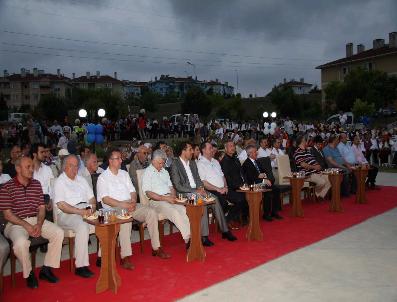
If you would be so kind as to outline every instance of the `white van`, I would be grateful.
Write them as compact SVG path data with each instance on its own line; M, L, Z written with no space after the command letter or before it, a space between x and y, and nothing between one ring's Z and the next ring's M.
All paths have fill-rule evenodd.
M345 125L352 125L354 122L354 116L352 112L347 112L343 113L346 114L347 118ZM339 115L340 114L336 114L331 116L327 119L327 123L329 124L333 122L336 123L340 124Z
M28 115L27 113L9 113L8 116L8 121L11 122L15 122L19 123L27 119Z

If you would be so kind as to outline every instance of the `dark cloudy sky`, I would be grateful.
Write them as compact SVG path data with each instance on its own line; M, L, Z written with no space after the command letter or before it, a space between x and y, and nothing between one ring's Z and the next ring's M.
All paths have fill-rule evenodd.
M73 71L79 76L87 71L94 73L98 70L103 74L112 74L116 70L122 79L147 81L161 74L184 76L197 74L199 79L227 81L236 87L237 74L239 79L239 91L245 95L251 94L263 95L284 78L304 78L307 83L320 84L320 72L313 67L345 55L345 43L364 44L369 49L374 38L385 38L387 43L389 31L397 31L397 0L391 0L228 0L136 0L0 0L0 68L17 73L22 66L30 69L34 67L55 73L58 67L69 77Z

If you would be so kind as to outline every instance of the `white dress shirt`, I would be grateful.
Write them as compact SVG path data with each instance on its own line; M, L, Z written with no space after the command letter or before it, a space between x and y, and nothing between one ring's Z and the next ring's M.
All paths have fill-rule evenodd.
M247 153L245 149L243 149L238 156L238 160L239 158L240 162L244 162L247 158L247 156L248 158Z
M0 184L3 184L9 181L11 178L8 174L1 174L0 177Z
M39 168L38 170L34 170L33 174L33 178L39 181L42 187L43 194L46 194L51 196L52 198L51 185L51 179L55 178L51 168L45 164L41 163Z
M104 208L112 208L103 202L103 198L107 196L120 201L128 201L132 199L130 193L136 192L130 177L129 173L123 170L119 169L116 175L112 173L108 167L98 178L97 185L97 198L101 201Z
M54 187L54 203L56 204L63 201L72 206L74 206L80 203L88 203L90 199L94 198L93 190L90 187L86 180L82 176L76 175L74 180L70 179L64 172L56 179Z
M203 156L199 161L197 165L198 169L199 175L202 181L206 181L212 185L217 187L219 188L223 188L224 186L224 175L222 171L221 167L219 163L216 159L212 158L209 160L207 159Z
M189 183L191 187L192 188L196 188L196 184L195 182L190 168L189 161L185 162L180 156L180 161L181 161L185 169L186 173L188 177Z
M271 149L268 148L264 149L261 147L258 149L258 153L257 158L269 157L271 153Z
M272 154L276 156L276 158L275 159L271 161L271 164L272 168L276 168L278 167L277 164L277 157L281 155L284 155L285 154L283 150L274 148L272 148L271 153Z

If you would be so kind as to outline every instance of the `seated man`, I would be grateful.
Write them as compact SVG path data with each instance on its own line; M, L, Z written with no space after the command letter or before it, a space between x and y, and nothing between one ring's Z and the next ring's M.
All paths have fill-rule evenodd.
M29 250L30 242L29 237L42 237L49 240L48 249L44 259L44 264L40 271L39 278L54 283L60 281L52 272L51 268L59 268L64 233L61 228L51 222L45 220L45 211L44 200L41 185L39 181L33 179L33 163L31 159L27 157L19 158L15 161L16 177L4 184L0 190L0 209L4 214L4 218L8 221L3 234L13 242L13 251L17 258L21 263L23 272L23 276L26 280L28 288L38 288L38 282L32 269Z
M337 147L339 142L339 138L335 135L331 135L328 140L328 144L323 150L325 156L327 161L328 166L331 168L338 168L343 170L344 174L341 189L341 195L347 198L350 194L349 175L352 171L351 165L344 160Z
M296 141L298 147L295 151L294 155L294 159L298 170L298 172L304 172L307 177L308 175L308 181L315 183L315 193L317 197L324 199L330 188L331 188L331 184L329 180L327 175L320 174L322 169L320 165L316 161L313 156L307 148L307 144L306 140L304 136L299 136Z
M56 179L54 187L54 203L58 208L58 225L65 229L73 230L75 233L75 263L76 267L75 274L86 279L94 275L89 269L88 243L90 230L90 225L82 220L85 215L90 215L92 210L95 211L96 207L96 201L92 190L85 179L77 174L78 172L79 162L77 156L73 155L69 155L64 159L63 166L63 173ZM85 207L90 206L91 210Z
M228 189L227 184L219 162L214 158L213 147L209 142L203 142L200 147L202 156L198 162L197 165L200 178L201 179L205 189L217 197L218 199L214 205L212 205L214 212L216 218L218 222L220 230L222 231L222 238L226 239L230 241L234 241L237 239L229 230L224 213L222 207L227 207ZM232 195L233 193L229 194Z
M263 219L270 222L275 218L278 219L283 219L278 213L281 207L280 192L278 188L274 186L274 177L272 178L273 182L268 178L272 173L271 167L266 167L268 168L266 171L264 165L259 165L257 158L258 152L255 145L250 145L246 147L246 150L248 157L242 166L242 172L245 178L245 182L250 185L255 184L263 183L273 191L269 192L265 192L263 195L264 201L264 208Z
M151 165L145 169L142 181L142 190L150 200L150 205L159 213L163 214L168 219L174 223L179 230L188 247L188 243L190 238L190 226L189 219L186 214L186 210L184 206L175 204L176 200L176 192L173 187L169 174L164 168L165 162L167 160L167 156L163 150L159 149L154 151L152 155Z
M104 208L112 208L116 210L121 209L126 209L136 221L146 222L150 236L152 245L152 255L164 259L171 258L161 249L160 244L158 226L158 215L153 208L136 203L136 196L135 189L127 172L121 169L121 151L117 149L111 149L108 153L109 167L98 177L97 188L97 192L98 200L101 200ZM132 255L131 240L132 222L120 224L119 241L121 249L121 264L123 268L132 270L134 267L130 260L130 256Z
M3 171L6 175L7 174L12 178L16 176L16 171L15 164L16 160L22 156L22 152L20 146L18 145L13 145L10 151L10 159L4 164Z
M148 148L147 148L143 145L142 145L138 147L138 149L135 158L131 163L128 171L133 184L136 189L138 186L137 178L137 174L136 171L141 169L145 169L149 166L148 155Z
M171 178L175 188L178 193L186 194L187 193L195 193L204 196L208 195L204 189L204 186L200 178L198 170L196 163L192 159L193 152L192 145L187 142L184 143L182 143L181 149L179 153L179 158L175 158L171 166ZM205 246L211 246L214 244L208 238L209 233L208 220L207 207L205 207L203 216L201 222L201 232L203 244ZM217 212L216 206L220 206L217 200L215 205L209 205Z
M361 164L369 164L365 157L361 148L360 138L359 136L355 136L353 142L352 149L354 153L356 161L356 163ZM376 166L370 165L370 169L368 172L366 183L367 186L372 189L376 188L375 184L377 175L378 173L378 169Z
M245 194L241 192L236 192L244 183L244 177L243 179L241 164L236 155L236 147L234 141L227 141L224 145L225 151L225 155L221 163L221 167L226 180L227 185L228 189L228 197L233 204L230 208L228 214L228 220L235 223L240 220L240 215L242 215L243 223L247 221L248 217L248 205L245 199Z
M320 165L322 170L324 170L328 168L327 162L322 149L323 149L323 138L319 135L318 135L314 138L313 142L314 144L310 151L314 158L316 162Z
M356 157L353 150L351 146L348 142L346 133L341 133L340 136L340 141L337 147L339 151L346 163L350 165L354 165L358 162L356 162ZM351 181L351 193L355 194L357 188L356 179L352 174Z

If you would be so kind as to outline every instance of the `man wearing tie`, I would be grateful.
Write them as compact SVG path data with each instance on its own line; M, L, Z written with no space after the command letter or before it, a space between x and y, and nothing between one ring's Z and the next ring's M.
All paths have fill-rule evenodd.
M259 165L257 159L257 155L258 151L254 145L250 145L246 147L246 150L248 157L242 166L242 169L245 180L249 185L263 183L265 184L267 188L272 189L272 191L264 193L264 210L263 219L270 222L274 218L279 219L283 218L277 213L280 209L280 193L274 185L274 176L270 180L271 170L266 173L263 165Z

